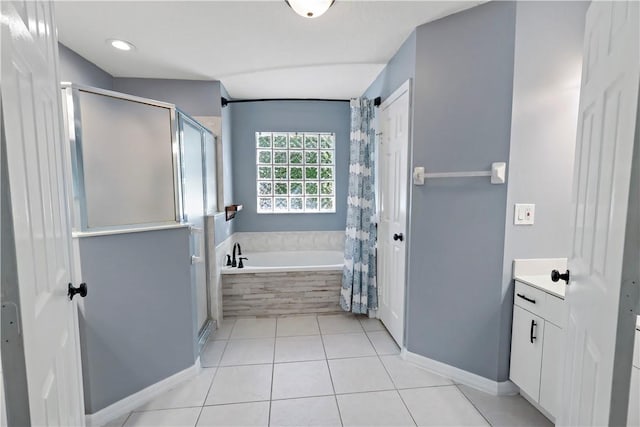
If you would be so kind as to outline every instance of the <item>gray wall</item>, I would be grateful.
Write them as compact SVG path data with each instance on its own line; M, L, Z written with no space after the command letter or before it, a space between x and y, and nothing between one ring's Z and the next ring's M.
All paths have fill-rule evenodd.
M304 231L343 230L346 225L346 204L348 180L350 119L350 108L348 102L306 101L272 101L262 102L235 103L230 106L232 113L231 126L233 138L233 178L235 203L244 204L244 210L236 215L235 231ZM256 131L312 131L336 133L336 213L300 214L257 214L256 199L256 162L255 135Z
M504 260L502 282L502 316L499 379L508 379L513 292L512 263L514 258L531 258L568 257L570 236L570 206L580 84L585 13L589 2L517 2L513 101L506 215ZM531 226L514 226L513 221L515 203L536 203L535 225Z
M220 81L214 81L160 79L135 78L114 78L114 90L142 97L173 103L191 116L221 116L220 95Z
M59 61L60 67L59 71L60 81L69 82L106 89L113 90L114 80L112 76L67 47L60 43L58 44L59 52Z
M407 80L415 77L416 55L416 31L413 31L389 62L363 95L371 99L379 96L385 99Z
M193 301L195 295L190 283L189 232L187 228L80 238L80 245L83 280L88 284L88 296L83 301L80 324L85 401L87 413L93 413L128 396L193 365L196 359L197 332L194 328L195 308Z
M505 213L507 185L492 185L487 178L458 179L427 180L424 186L413 188L410 215L408 286L407 341L408 350L493 380L498 380L498 344L500 336L500 301L503 258ZM511 2L493 2L417 27L416 79L414 85L413 163L435 172L488 170L493 161L508 161L512 92L515 20L516 5Z
M224 205L229 205L234 203L233 179L232 170L230 166L233 159L233 146L232 141L233 137L232 120L232 108L229 106L221 109L222 128L223 164L230 167L223 168L223 183L224 187L223 192ZM228 99L230 98L226 89L221 83L221 95Z
M232 137L232 108L229 106L221 109L222 127L222 147L223 157L222 161L223 181L223 197L224 205L219 207L220 210L224 210L224 206L234 204L233 180L232 169L233 150ZM218 215L214 218L215 230L215 244L216 246L228 238L234 232L236 220L226 221L225 215ZM229 95L224 85L220 84L221 96L230 99Z
M221 85L219 81L213 80L188 80L133 78L114 77L59 42L60 70L60 80L64 81L117 91L129 94L174 104L192 116L221 116L221 107L220 103L221 91Z

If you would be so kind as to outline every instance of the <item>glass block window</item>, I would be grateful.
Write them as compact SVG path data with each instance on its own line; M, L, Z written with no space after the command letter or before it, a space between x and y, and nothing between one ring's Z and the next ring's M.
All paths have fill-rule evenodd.
M256 132L257 208L258 213L304 213L335 212L335 133Z

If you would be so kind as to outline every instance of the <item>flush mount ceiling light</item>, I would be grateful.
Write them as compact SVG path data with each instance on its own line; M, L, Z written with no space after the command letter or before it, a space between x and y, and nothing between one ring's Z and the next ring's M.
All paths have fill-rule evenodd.
M320 16L326 12L333 4L336 0L285 0L288 6L289 6L298 14L306 18L316 18Z
M107 42L109 44L113 47L119 50L126 51L130 51L135 49L135 46L131 43L123 40L115 39L108 39Z

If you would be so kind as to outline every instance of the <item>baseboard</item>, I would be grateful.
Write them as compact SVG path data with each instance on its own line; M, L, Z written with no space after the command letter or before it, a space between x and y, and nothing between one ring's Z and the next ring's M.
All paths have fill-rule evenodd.
M456 382L493 395L513 395L518 394L519 388L510 381L497 382L478 375L452 366L411 352L403 348L401 355L404 359L428 370L448 378Z
M87 427L97 427L102 426L113 420L125 415L179 384L197 375L201 369L199 357L193 365L171 376L149 386L98 411L92 414L87 414L85 417Z

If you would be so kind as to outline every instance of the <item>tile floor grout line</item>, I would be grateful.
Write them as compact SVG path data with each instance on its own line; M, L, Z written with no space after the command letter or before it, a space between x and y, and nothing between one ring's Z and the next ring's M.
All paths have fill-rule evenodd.
M367 338L375 351L379 361L394 387L394 390L400 399L407 412L410 416L415 426L418 426L418 424L414 417L414 416L410 409L404 400L393 377L382 360L381 356L370 337L368 333L366 333ZM390 335L390 334L385 327L385 331Z
M204 407L215 407L224 406L239 405L244 404L261 403L265 403L271 402L267 399L262 399L264 400L252 400L246 401L230 402L214 404L206 405L205 403Z
M277 336L278 324L278 320L276 317L274 336L274 341L272 357L272 364L271 383L269 401L269 409L268 414L267 425L270 426L271 424L271 414L273 395L273 389L275 370L275 358L276 354Z
M224 347L220 355L217 366L215 367L216 371L215 371L208 389L203 402L202 408L207 405L206 404L207 400L213 386L215 379L220 371L221 366L220 365L221 362L228 345L229 340L228 339L225 343ZM236 322L234 321L232 328L231 326L231 330L229 333L229 337L230 337L233 330L235 328ZM199 421L199 416L198 419Z
M270 400L276 402L280 401L295 400L311 398L335 396L339 396L363 394L380 392L393 391L417 390L430 388L451 387L454 385L444 385L442 386L431 386L419 387L403 389L387 388L371 390L342 392L340 393L318 394L295 397L276 398ZM235 404L246 403L269 402L267 398L262 400L256 400L236 402L230 402L209 404L205 404L204 407L217 406L233 405ZM192 406L190 407L170 408L156 409L145 411L137 411L140 412L146 412L162 410L197 408L200 406Z
M410 416L415 426L418 426L418 424L413 414L409 408L403 397L398 389L395 390L395 391L398 395L400 399Z
M273 363L280 364L286 364L295 363L316 361L329 360L345 360L363 358L375 358L379 356L377 354L375 355L354 356L333 358L325 359L327 358L319 359L309 359L289 361L279 361ZM257 362L255 363L240 364L226 365L220 365L204 367L204 368L208 369L220 367L236 367L249 366L266 365L271 363L269 362ZM384 354L383 356L394 356L398 354Z
M476 410L487 423L490 427L492 424L489 420L484 414L474 403L460 388L458 384L454 384L455 387Z
M124 427L129 419L133 413L133 411L131 411L126 417L121 425L121 427Z
M198 424L201 416L204 409L204 406L201 406L200 409L199 414L198 412L198 417L196 419L196 423L195 421L194 427L197 427Z
M344 425L340 408L338 401L332 374L331 369L329 364L329 360L327 356L326 349L324 342L324 337L320 328L319 320L317 315L316 317L316 322L318 323L318 327L320 331L320 336L323 348L323 351L325 355L325 362L329 373L330 379L332 385L333 395L340 421L340 425L344 427Z

